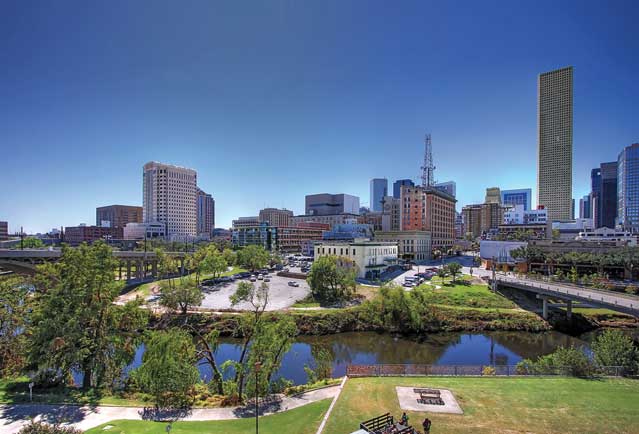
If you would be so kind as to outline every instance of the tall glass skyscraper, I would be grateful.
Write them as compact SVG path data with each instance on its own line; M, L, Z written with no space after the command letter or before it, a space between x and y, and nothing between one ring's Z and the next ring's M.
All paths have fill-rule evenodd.
M370 210L374 212L382 212L382 201L384 197L388 195L388 180L385 178L375 178L370 181Z
M617 219L619 224L625 229L636 233L639 232L639 143L635 143L627 147L619 154L617 163L617 182L618 206Z

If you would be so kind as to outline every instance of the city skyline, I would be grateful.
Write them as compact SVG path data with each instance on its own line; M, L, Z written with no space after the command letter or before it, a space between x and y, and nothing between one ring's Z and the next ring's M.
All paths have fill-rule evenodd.
M468 17L452 5L410 5L399 14L381 4L371 3L362 22L352 19L359 11L355 3L272 7L256 5L259 18L242 16L234 5L182 9L169 5L163 10L149 11L141 5L97 5L89 10L71 2L60 5L39 5L38 12L24 4L9 4L0 22L7 36L0 43L10 67L0 73L0 94L13 103L0 108L0 126L4 132L2 150L9 162L0 175L5 194L0 195L0 219L9 221L9 231L47 232L54 227L93 222L96 207L114 204L142 206L141 169L145 162L155 160L196 169L199 186L216 199L216 227L229 227L232 219L269 206L303 212L306 193L342 192L358 196L366 206L371 178L419 180L424 133L432 133L436 180L454 180L457 184L458 212L464 204L481 203L486 187L498 186L503 189L533 188L536 183L536 81L539 73L574 65L573 199L589 193L590 169L615 159L623 148L639 141L635 125L638 111L631 102L639 96L639 85L634 78L639 61L633 55L639 48L631 28L638 6L625 2L621 17L611 7L579 4L580 15L568 6L549 19L533 12L538 8L466 5ZM154 22L179 13L184 18L168 38ZM526 40L541 20L551 37ZM260 152L264 147L275 152L273 158L247 158L247 152ZM487 168L504 149L512 151L494 171ZM474 40L446 28L453 18ZM53 39L57 25L63 25L71 31ZM235 32L239 20L253 32ZM138 42L137 31L147 31L151 37ZM564 37L563 46L555 46L556 30ZM23 29L19 23L33 19L33 29ZM232 51L223 46L230 37L237 44ZM512 35L506 43L497 38L505 31ZM423 16L431 17L433 26L423 26ZM473 150L487 162L478 165ZM125 12L132 20L117 21ZM231 18L219 24L217 15ZM398 38L397 43L388 43L389 35ZM491 31L490 20L501 25ZM249 50L246 60L237 54ZM320 31L321 23L334 25Z

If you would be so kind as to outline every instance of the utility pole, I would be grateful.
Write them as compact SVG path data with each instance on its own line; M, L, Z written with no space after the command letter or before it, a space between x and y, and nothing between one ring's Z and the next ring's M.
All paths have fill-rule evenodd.
M20 242L21 250L24 250L24 233L23 228L21 225L20 232Z

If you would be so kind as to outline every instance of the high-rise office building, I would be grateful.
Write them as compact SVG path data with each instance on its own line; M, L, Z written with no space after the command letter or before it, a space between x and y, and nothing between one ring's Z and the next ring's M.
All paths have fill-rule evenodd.
M591 194L583 196L580 200L579 211L579 218L582 219L591 218Z
M456 197L456 185L455 181L449 181L445 182L437 183L434 186L435 189L442 191L448 194L453 197Z
M141 223L143 219L143 208L139 206L111 205L96 208L96 226L118 228L124 228L129 223Z
M320 194L306 195L305 200L305 215L328 215L345 214L343 213L358 215L359 213L360 204L359 197L347 194L333 194L324 193Z
M197 189L197 231L198 235L205 235L211 237L215 226L215 202L211 195L198 188Z
M382 212L382 203L383 199L388 193L388 180L385 178L375 178L370 181L370 202L369 207L371 211L376 212Z
M591 183L590 204L591 210L590 217L593 221L594 226L596 227L596 224L599 217L599 209L601 189L601 168L599 167L591 170Z
M512 189L510 190L501 190L501 199L502 205L512 205L514 206L519 205L523 205L524 212L532 209L531 203L532 195L532 189Z
M501 195L499 187L491 187L486 189L485 202L486 203L493 203L501 205Z
M401 187L405 185L408 186L415 186L414 182L410 179L401 179L403 180L398 180L393 183L393 197L397 199L400 199Z
M451 247L455 240L455 206L456 200L450 195L432 187L410 186L402 186L400 196L400 231L427 231L431 233L433 249L440 249Z
M572 216L572 159L573 137L573 67L568 67L540 74L538 78L538 181L537 191L538 197L537 204L546 207L549 220L569 220Z
M0 221L0 240L4 240L8 239L8 222L4 221Z
M620 226L624 229L635 233L639 232L639 143L635 143L627 147L619 154L617 163L618 173L618 212L617 219Z
M159 222L166 224L166 236L195 236L197 232L197 175L195 170L156 162L150 162L144 165L143 180L143 217L145 223Z
M617 187L617 162L601 163L601 187L598 220L596 223L596 228L607 227L611 229L615 228L618 204Z

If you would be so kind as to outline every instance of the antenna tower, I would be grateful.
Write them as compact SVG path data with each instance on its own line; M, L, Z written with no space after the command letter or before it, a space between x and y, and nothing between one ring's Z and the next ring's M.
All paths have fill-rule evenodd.
M434 172L435 168L433 161L432 154L432 150L431 135L426 133L424 142L425 144L424 162L421 168L422 172L421 181L422 179L422 186L426 188L435 186L434 176Z

